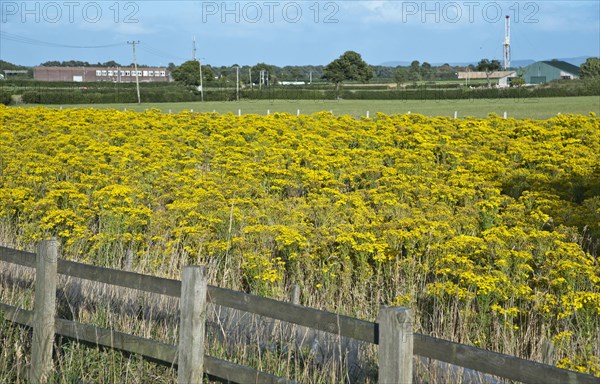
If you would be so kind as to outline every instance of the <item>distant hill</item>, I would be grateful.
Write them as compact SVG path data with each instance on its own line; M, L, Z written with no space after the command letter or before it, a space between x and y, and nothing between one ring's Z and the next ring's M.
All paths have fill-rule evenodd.
M582 57L568 58L557 59L560 60L565 61L574 65L579 66L585 62L590 56L580 56ZM547 60L551 60L554 58L551 58Z
M15 64L2 60L0 60L0 71L5 70L26 70L30 68L28 67Z
M524 67L526 67L536 62L535 60L528 59L524 59L522 60L511 60L511 66L515 68Z
M27 73L11 74L10 76L14 77L15 76L19 78L32 78L32 71L30 67L14 64L0 59L0 79L5 79L6 71L27 71Z
M579 56L581 57L567 58L548 58L541 60L524 59L518 60L512 60L511 63L512 67L518 68L519 67L525 67L538 61L552 60L555 59L567 62L577 66L579 66L586 61L589 56ZM379 65L389 67L406 66L406 67L410 66L411 61L388 61ZM447 63L451 66L467 66L471 64L477 65L477 62L453 62L451 63ZM429 63L433 66L439 66L445 63Z

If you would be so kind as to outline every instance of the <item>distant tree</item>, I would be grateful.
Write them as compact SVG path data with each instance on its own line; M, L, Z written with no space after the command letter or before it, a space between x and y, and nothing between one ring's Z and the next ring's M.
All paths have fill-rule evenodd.
M221 73L226 76L227 80L232 82L235 87L236 82L238 79L238 72L239 74L239 80L241 85L243 82L242 78L243 78L244 71L243 70L243 66L236 63L234 63L224 68L224 69ZM236 67L239 67L239 73L236 69Z
M600 58L592 58L587 59L580 67L580 77L583 79L587 79L591 78L600 77Z
M89 62L85 61L70 60L68 61L48 61L41 64L41 66L50 66L69 67L88 67L92 65ZM98 66L102 66L102 64L98 62Z
M12 78L33 78L33 68L31 67L23 66L15 64L2 60L0 60L0 78L4 78L3 70L12 70L27 71L27 74L22 73L9 75ZM2 90L1 89L2 87L0 87L0 95Z
M264 77L265 84L271 84L275 78L279 76L281 69L272 65L264 63L258 63L252 67L252 78L258 80L255 82L259 83L261 78L260 75L261 71L265 71L265 79Z
M405 68L399 67L397 67L394 73L394 79L397 85L397 88L400 88L402 84L406 82L408 78L408 72Z
M501 67L500 63L499 61L494 59L495 60L482 59L478 64L476 68L479 71L483 71L486 73L487 85L489 87L491 86L490 81L490 76L494 71L498 71Z
M208 83L212 82L215 78L215 76L211 66L209 65L203 65L202 68L202 72L203 82L205 83L209 82Z
M285 80L308 80L311 72L313 81L322 77L324 66L290 66L280 67L265 63L257 63L256 65L250 66L240 66L240 81L244 83L250 81L250 75L252 83L258 83L260 79L260 71L265 71L265 76L267 76L269 84L274 84L278 79ZM229 66L212 67L214 73L223 83L235 81L235 69ZM267 79L265 77L265 85Z
M371 66L374 75L373 78L376 79L394 79L395 75L396 67L384 66L378 65Z
M436 79L443 80L453 80L457 79L457 76L458 68L455 68L446 63L436 68L436 73L435 75Z
M417 60L413 60L415 61L412 61L408 70L408 80L416 82L421 80L423 78L421 77L420 62Z
M59 61L48 61L40 64L41 66L52 67L61 66L61 62Z
M430 63L424 61L421 65L420 69L420 73L423 80L433 80L433 69Z
M121 65L117 62L113 60L109 61L108 61L102 64L102 66L107 67L120 67Z
M263 70L270 71L272 72L274 70L275 66L271 65L261 62L262 63L258 63L252 67L253 72L254 71L258 71Z
M323 77L336 85L336 90L338 91L343 81L351 81L368 82L373 76L373 70L364 60L363 62L361 55L353 51L347 51L341 56L327 65L323 72Z
M524 85L525 83L525 81L523 77L516 77L511 80L511 86L516 87L520 87Z
M63 61L61 64L61 66L68 67L88 67L92 65L89 62L85 61L74 60L70 60L68 61Z
M281 79L286 80L298 81L306 79L305 72L301 67L295 66L286 66L281 69L281 71L280 75Z
M5 70L26 70L29 68L28 67L15 64L2 60L0 60L0 71Z
M172 74L174 80L182 83L188 86L200 86L200 70L198 61L194 60L189 60L172 70L171 74ZM202 69L203 82L209 82L214 79L214 75L212 70L210 66L204 65L203 64Z

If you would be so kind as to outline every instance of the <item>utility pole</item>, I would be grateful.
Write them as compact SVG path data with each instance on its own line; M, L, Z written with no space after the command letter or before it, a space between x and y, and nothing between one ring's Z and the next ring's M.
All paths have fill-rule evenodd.
M199 84L201 96L201 102L205 101L204 100L203 83L202 68L200 59L198 59L199 68L200 82L200 86Z
M248 68L249 74L249 84L251 89L253 88L252 75L251 71L251 67Z
M138 72L137 67L136 47L137 46L135 45L140 43L139 39L138 41L133 41L129 42L129 40L127 43L132 45L133 47L134 66L136 82L136 86L137 94L138 104L141 103Z
M199 69L200 83L199 88L201 96L201 102L205 101L204 100L203 83L202 69L200 57L198 59ZM194 35L193 40L193 46L192 53L193 59L195 62L196 58L196 40Z
M260 70L260 79L259 84L261 89L262 89L262 85L269 86L269 82L268 71L266 70Z
M236 100L239 101L239 71L240 67L237 65L235 66L236 72Z

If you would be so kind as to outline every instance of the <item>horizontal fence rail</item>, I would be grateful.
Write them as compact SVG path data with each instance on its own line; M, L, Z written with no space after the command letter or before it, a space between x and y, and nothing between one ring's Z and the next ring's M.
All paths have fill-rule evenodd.
M177 367L177 346L159 342L141 337L60 318L56 318L56 334L78 341L127 353L137 354L160 364L173 367ZM237 383L293 384L294 381L282 378L247 367L210 356L204 355L204 373ZM33 311L26 310L16 307L0 303L0 312L4 313L5 319L17 324L29 327L33 326Z
M549 365L504 354L419 334L414 334L414 354L430 358L477 371L520 382L536 384L566 384L571 383L600 384L600 379L591 375L565 370Z
M561 369L557 367L416 333L413 336L413 354L425 357L504 378L527 383L562 384L566 383L589 384L600 384L600 379L591 375ZM379 324L333 313L213 286L207 286L207 302L239 310L374 344L379 344ZM59 274L142 291L176 297L181 296L181 281L78 263L59 259L57 269ZM120 348L113 338L111 346L97 341L98 330L91 331L84 327L98 328L61 319L56 319L57 333L67 337L73 337L90 332L89 340L85 338L81 340L131 353L135 353L160 362L174 364L175 346L164 344L134 336L106 330L111 335L116 335L127 344L139 343L143 346L149 346L134 350ZM36 254L0 246L0 261L11 263L27 267L35 267ZM247 375L231 381L239 382L292 383L277 377L245 367L250 370ZM222 374L230 373L226 367L232 363L205 356L205 372L223 378ZM20 324L30 325L27 311L21 310L0 303L0 311L7 313L6 318ZM166 345L173 350L156 351ZM266 375L256 382L259 374ZM72 333L69 327L74 327ZM84 333L77 333L81 329Z
M335 334L352 338L374 344L378 344L377 336L378 332L376 323L280 301L213 286L208 286L208 301L214 304L248 312ZM173 297L180 297L181 291L181 281L95 266L58 259L57 273L69 276L146 292L161 294ZM30 252L18 251L0 246L0 260L28 267L35 267L35 254Z

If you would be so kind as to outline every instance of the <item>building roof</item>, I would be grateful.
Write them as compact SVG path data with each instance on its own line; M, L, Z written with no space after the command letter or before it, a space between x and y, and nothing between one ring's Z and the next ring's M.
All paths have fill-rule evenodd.
M564 61L556 60L552 60L550 61L541 61L544 63L548 65L552 66L561 70L578 76L579 74L579 70L580 68L570 63Z
M486 72L482 71L470 71L466 72L458 72L458 79L487 79ZM495 71L490 74L489 79L498 79L512 76L516 76L516 71Z
M112 67L96 66L77 66L73 67L65 66L35 66L34 70L58 71L81 70L83 69L88 70L117 70L115 69L125 70L134 69L134 66L125 65L127 66ZM138 66L138 71L149 70L164 69L168 69L165 67L144 67Z

